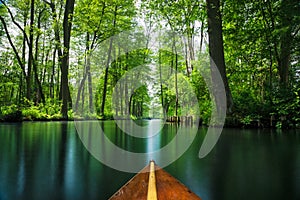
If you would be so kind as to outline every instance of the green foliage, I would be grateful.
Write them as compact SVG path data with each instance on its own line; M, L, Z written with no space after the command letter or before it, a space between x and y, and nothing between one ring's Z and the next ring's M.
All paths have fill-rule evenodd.
M200 118L203 124L208 125L210 121L211 117L212 109L212 104L207 86L204 80L203 74L199 73L201 72L197 70L194 70L191 75L190 80L191 78L191 83L197 96L199 106L200 114ZM200 63L205 63L204 61ZM204 66L200 66L198 67L202 67Z
M25 99L24 102L26 103L22 106L19 106L14 104L6 106L2 106L0 110L0 119L6 121L14 121L31 120L29 121L36 120L60 120L61 118L60 110L61 108L61 104L59 103L54 103L54 105L50 99L47 100L45 104L40 103L42 104L35 105L33 101L29 101ZM70 119L72 119L72 112L70 109L69 113L70 115Z
M27 106L24 106L22 109L23 120L57 120L61 119L61 115L60 113L61 107L61 103L54 103L54 105L50 99L46 99L48 100L44 103L46 104L41 103L37 105L34 104L34 102L26 100L25 101Z
M202 122L204 125L208 125L210 121L211 117L211 112L212 114L211 108L211 104L210 100L207 100L199 102L200 106L200 118Z
M22 113L18 106L16 105L11 105L7 106L2 106L0 109L0 120L9 121L21 121L22 119Z
M258 123L260 120L261 116L256 114L252 114L245 116L242 120L241 118L241 122L244 126L248 127L246 126L250 126L253 125L255 127L256 125L252 123Z
M277 125L275 126L282 128L288 128L299 127L300 123L300 88L298 87L299 88L295 88L288 91L282 91L278 93L276 99L274 100L275 110L275 115L279 120Z
M296 33L299 22L299 4L294 1L267 1L262 4L260 1L252 2L246 0L238 1L226 1L223 11L223 23L225 47L225 56L227 63L227 72L235 106L233 115L240 120L243 125L248 125L259 118L265 126L269 126L271 116L275 117L277 124L277 128L282 128L294 126L298 123L296 119L299 116L296 110L299 110L295 93L295 88L299 87L299 83L294 83L293 78L295 73L295 69L299 63L299 54L296 50L299 45L299 34ZM288 65L283 65L285 58L292 58L287 61ZM286 70L290 75L285 75ZM290 41L293 45L288 45Z
M45 114L46 113L41 113L38 107L36 106L31 106L27 108L22 110L22 115L25 117L22 119L27 120L35 120L42 119L46 117Z
M68 118L103 119L111 119L115 113L119 117L138 119L152 116L164 117L162 113L151 108L163 107L169 117L186 114L186 109L176 104L176 98L186 96L182 101L188 101L191 94L183 88L178 87L175 91L175 77L172 70L178 70L177 86L186 81L192 86L198 99L201 121L205 124L209 124L212 110L212 104L210 94L203 76L199 71L210 77L208 49L204 42L201 50L196 49L206 29L206 12L205 1L177 0L179 1L143 0L138 3L131 0L122 1L118 0L83 0L76 2L72 31L69 74L71 90L77 98L75 85L82 81L82 90L79 96L79 105L76 112L69 108ZM241 126L248 127L262 123L264 127L270 125L270 118L274 119L277 128L300 127L300 81L299 77L300 65L299 59L300 51L300 14L298 1L288 0L270 0L264 1L232 0L222 2L222 22L227 76L234 101L233 113L229 116ZM30 15L30 0L5 1L7 7L0 3L0 14L6 23L0 22L0 119L7 121L36 120L61 120L61 93L61 75L59 49L63 50L59 40L63 40L63 25L64 1L46 1L55 3L51 6L45 1L35 1L33 39L34 65L28 66L28 47ZM114 39L109 66L107 82L104 86L104 70L108 61L109 41L106 40L112 36L128 30L132 33L125 38ZM133 74L121 88L116 87L119 80L132 70ZM8 42L8 38L4 28L5 23L11 29L15 30L11 36L12 46ZM146 45L151 45L153 39L157 40L159 51L150 51ZM186 42L174 42L180 39L174 37L174 33L187 36ZM168 80L161 83L158 77L154 76L156 70ZM105 85L106 89L105 110L101 110L102 100ZM144 86L134 90L132 82L137 80ZM112 95L115 88L119 94L120 98L113 100ZM144 48L127 51L134 48L137 43ZM23 98L31 91L29 102ZM163 28L174 32L170 33L160 32ZM191 108L188 114L193 115L195 109ZM41 92L43 92L46 102L42 101ZM154 31L160 34L151 38ZM183 56L175 57L175 51ZM142 31L142 26L146 26L147 31ZM142 70L133 70L142 65ZM25 84L30 77L30 86ZM9 10L13 11L13 17L9 15ZM125 104L130 104L130 110L126 108ZM114 108L113 102L120 106ZM90 96L95 100L90 103ZM137 8L140 2L142 8ZM13 20L21 26L16 26ZM89 72L95 72L88 76ZM155 82L150 88L151 82ZM104 115L99 117L100 112Z

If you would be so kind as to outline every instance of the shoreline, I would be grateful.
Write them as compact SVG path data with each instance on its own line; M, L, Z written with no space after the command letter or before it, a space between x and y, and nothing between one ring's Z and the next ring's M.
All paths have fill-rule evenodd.
M105 121L126 120L130 120L137 121L141 120L145 121L150 120L162 120L164 119L154 118L143 118L139 119L121 118L116 119L112 118L105 118L101 119L97 118L92 118L86 119L82 118L76 119L73 118L69 119L32 119L12 120L6 120L0 119L0 124L7 123L5 124L10 124L28 122L62 122L83 121ZM280 129L284 130L293 129L300 129L300 125L298 124L291 126L285 125L281 127L276 127L276 125L270 126L269 124L265 125L260 122L256 121L254 121L251 123L246 125L236 121L233 123L226 118L225 125L224 123L223 128L228 128L249 129ZM190 125L195 125L195 123L189 124L188 124L184 122L178 122L166 121L164 122L169 124ZM200 120L199 125L199 127L208 127L210 126L206 124L202 124Z

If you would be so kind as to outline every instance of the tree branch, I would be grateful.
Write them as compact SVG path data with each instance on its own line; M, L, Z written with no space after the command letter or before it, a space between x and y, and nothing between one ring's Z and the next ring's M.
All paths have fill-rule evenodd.
M2 23L6 34L9 42L14 52L18 62L22 70L25 77L27 76L26 73L25 68L19 55L17 50L12 41L11 37L7 28L7 27L6 23L4 19L0 14L0 20Z
M53 3L51 3L45 0L43 0L43 2L50 6L50 8Z
M0 0L1 3L6 7L7 11L8 11L13 23L20 29L24 36L26 41L27 45L29 45L29 40L25 31L18 23L19 22L16 22L14 17L10 9L5 3L3 0Z
M293 38L297 35L300 30L300 25L295 31L293 35L292 36Z

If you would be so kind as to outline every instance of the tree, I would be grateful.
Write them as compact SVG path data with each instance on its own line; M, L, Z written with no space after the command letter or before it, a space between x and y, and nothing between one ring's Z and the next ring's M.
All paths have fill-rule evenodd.
M227 104L227 112L230 113L233 105L233 102L231 92L229 87L226 73L226 69L224 55L223 39L222 28L222 18L220 8L220 0L207 0L207 6L208 24L209 46L209 52L211 60L210 61L212 78L213 84L219 84L215 82L216 73L220 73L221 77L222 77L225 88ZM213 69L216 69L212 66L216 66L218 70L218 72ZM216 97L216 102L221 100ZM218 91L214 92L218 93Z
M291 0L286 0L288 1L283 1L279 2L279 15L278 13L279 19L279 28L280 32L278 44L278 49L276 53L278 65L278 69L280 78L280 85L285 89L288 87L289 81L291 61L291 55L295 44L295 40L300 28L299 24L300 20L300 6L299 2ZM270 9L269 12L273 12ZM275 19L270 19L273 21Z
M205 79L199 72L211 73L212 81L216 85L216 75L220 74L225 86L228 112L232 111L230 118L245 124L252 120L263 124L276 119L278 128L285 125L292 126L300 121L299 116L300 26L300 3L292 0L260 0L256 1L244 0L223 1L219 0L196 1L190 0L165 1L161 0L144 0L139 4L132 0L82 0L75 3L74 0L0 0L0 118L5 119L4 115L21 117L20 110L26 119L67 119L71 104L70 91L74 91L73 84L75 79L79 86L75 102L74 112L82 111L83 116L111 116L140 118L147 117L149 104L154 111L160 103L168 117L181 116L187 113L181 102L189 104L189 93L180 87L187 81L192 85L199 101L200 117L205 124L209 123L211 114L211 100ZM151 51L153 39L159 41L158 51ZM136 83L143 85L150 83L150 79L159 84L134 88ZM209 44L204 43L208 26ZM124 78L124 84L117 85L124 75L131 75ZM214 91L216 101L221 101L218 97L219 91ZM152 116L162 116L161 111L155 112ZM139 70L132 70L139 65L145 66ZM130 35L119 34L129 30ZM203 68L210 63L211 68ZM99 67L104 69L100 75ZM146 91L152 86L151 92ZM121 35L121 38L111 36ZM211 60L207 59L209 53Z
M101 112L101 116L104 116L104 112L106 99L107 88L108 80L108 71L111 60L111 56L113 44L113 38L112 36L109 40L109 47L108 51L107 60L105 68L104 83L103 91L102 96ZM117 19L116 20L117 15L118 7L116 4L113 14L114 12L113 25L113 30L116 27Z
M71 35L72 21L74 8L75 0L66 0L64 15L63 24L63 52L61 60L61 83L62 103L62 111L61 109L63 119L68 119L68 107L71 100L70 96L68 76L69 72L69 60L70 40Z
M11 10L3 0L0 0L1 4L5 7L13 23L23 34L23 52L21 57L20 54L17 49L15 42L12 37L8 29L8 27L7 23L2 15L0 15L0 19L2 24L8 40L11 47L12 48L18 63L20 67L21 68L26 81L26 91L27 89L26 96L29 101L31 98L31 64L29 64L26 70L25 61L25 44L30 45L29 39L25 31L25 20L27 19L27 15L25 13L24 18L24 27L20 27L22 26L16 21L14 16ZM33 52L29 51L29 54ZM30 20L33 21L33 19ZM31 57L33 56L28 56Z

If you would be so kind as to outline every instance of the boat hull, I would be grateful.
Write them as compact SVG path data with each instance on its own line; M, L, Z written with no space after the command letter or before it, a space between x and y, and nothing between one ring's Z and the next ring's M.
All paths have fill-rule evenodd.
M200 198L179 181L167 172L156 165L155 166L155 177L156 181L157 199L160 200L200 200ZM148 165L136 175L111 197L110 200L147 200L147 196L149 181L149 177L150 165Z

